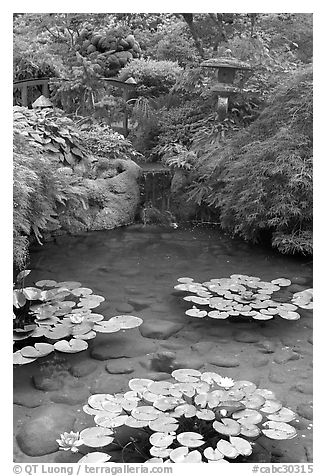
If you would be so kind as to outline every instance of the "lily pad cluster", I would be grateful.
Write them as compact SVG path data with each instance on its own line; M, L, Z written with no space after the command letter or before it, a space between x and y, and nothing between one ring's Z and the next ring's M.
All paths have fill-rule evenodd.
M143 447L148 456L147 463L229 463L240 457L248 457L252 452L252 441L262 434L271 439L278 440L293 439L296 435L296 429L288 424L297 416L292 410L283 407L272 391L259 388L250 381L236 381L213 372L202 372L192 369L179 369L172 372L173 380L159 381L143 378L136 378L129 381L129 392L114 394L96 394L89 397L88 402L83 408L84 412L93 416L96 426L82 430L79 436L82 443L92 448L101 448L113 442L116 428L124 425L134 428L144 429L144 437L148 440Z
M112 317L108 320L104 320L104 316L93 312L93 309L97 307L105 300L102 296L93 294L92 289L81 286L80 282L71 281L59 282L52 280L40 280L33 286L26 287L22 286L15 288L13 293L14 319L13 340L16 347L25 339L35 339L39 340L33 345L28 345L13 352L14 364L26 364L49 354L55 350L66 353L75 353L80 352L88 348L88 340L95 338L97 333L113 333L125 329L137 327L142 323L142 319L136 316L122 315ZM23 271L20 275L25 277L30 271Z
M233 274L228 278L216 278L201 283L195 282L193 278L183 277L178 279L178 284L173 287L176 291L187 294L183 299L194 305L184 313L192 317L203 318L207 316L213 319L226 319L230 317L248 317L258 320L268 320L273 319L277 315L286 320L299 320L300 314L296 312L298 307L309 308L313 308L308 306L308 290L303 293L296 293L292 303L279 302L272 299L272 294L280 289L291 285L291 281L285 278L281 278L270 281L272 282L263 281L258 277L237 274Z

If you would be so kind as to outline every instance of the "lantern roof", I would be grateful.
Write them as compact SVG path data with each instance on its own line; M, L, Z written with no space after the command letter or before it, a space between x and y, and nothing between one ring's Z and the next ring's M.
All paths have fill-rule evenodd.
M251 65L249 63L245 62L233 57L229 56L223 56L225 57L212 58L208 60L203 61L200 66L204 67L213 68L224 68L242 70L249 70L251 69Z
M53 105L51 101L43 95L41 95L33 102L32 107L35 108L46 108L50 107L53 108Z

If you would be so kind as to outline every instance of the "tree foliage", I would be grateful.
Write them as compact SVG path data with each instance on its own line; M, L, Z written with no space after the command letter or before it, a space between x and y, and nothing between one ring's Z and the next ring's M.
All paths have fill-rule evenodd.
M292 252L311 253L312 249L312 71L310 66L288 78L275 92L269 104L257 119L246 129L240 131L222 143L215 137L206 138L206 143L202 141L193 148L197 152L199 161L196 171L196 180L190 188L190 196L199 202L218 209L222 227L232 233L237 234L248 240L257 241L268 231L272 240L272 244L282 252Z

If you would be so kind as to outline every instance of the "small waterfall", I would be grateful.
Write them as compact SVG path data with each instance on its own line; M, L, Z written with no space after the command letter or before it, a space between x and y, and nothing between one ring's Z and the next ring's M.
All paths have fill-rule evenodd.
M150 223L171 225L174 219L170 211L171 187L172 174L170 169L159 164L147 164L143 166L143 173L140 182L140 203L141 207L140 216L141 221L146 224Z

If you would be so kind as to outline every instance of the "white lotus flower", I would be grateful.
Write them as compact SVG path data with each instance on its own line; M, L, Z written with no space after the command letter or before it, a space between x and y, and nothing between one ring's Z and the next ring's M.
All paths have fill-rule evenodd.
M56 440L59 445L60 449L60 450L69 451L69 450L73 452L73 453L77 453L78 452L78 448L77 447L82 445L83 443L81 439L80 441L80 437L79 432L75 432L71 431L70 433L66 432L60 435L60 439Z
M83 314L79 313L74 313L76 314L70 315L70 321L74 324L79 324L83 322L85 317Z
M228 377L221 377L220 382L219 380L218 385L226 389L228 389L234 386L235 383L233 379Z

